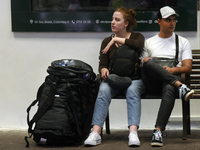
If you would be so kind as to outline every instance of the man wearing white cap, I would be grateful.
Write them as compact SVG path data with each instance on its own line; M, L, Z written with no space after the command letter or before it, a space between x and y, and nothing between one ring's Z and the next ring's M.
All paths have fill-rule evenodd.
M174 32L176 25L176 19L179 15L169 6L166 6L161 8L157 15L158 20L157 20L160 27L160 33L150 38L145 41L145 46L144 50L141 55L142 65L142 78L148 92L162 92L162 99L155 126L155 130L153 132L152 141L151 146L163 146L162 131L164 131L174 106L176 97L178 93L180 98L186 101L188 101L194 92L194 91L189 88L184 84L180 83L180 73L190 73L192 68L192 56L190 44L187 39L180 36L176 36ZM172 66L168 65L158 65L160 64L159 60L164 60L169 63L172 59L173 64Z

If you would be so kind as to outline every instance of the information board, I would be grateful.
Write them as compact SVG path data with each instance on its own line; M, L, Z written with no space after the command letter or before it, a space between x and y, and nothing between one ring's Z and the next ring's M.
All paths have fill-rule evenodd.
M153 0L11 0L12 31L15 32L111 32L111 25L112 15L115 9L121 6L128 8L134 8L137 14L137 26L133 29L136 31L158 31L159 27L157 23L157 13L160 7L168 5L174 8L180 16L177 19L177 24L176 31L197 31L197 2L194 0Z

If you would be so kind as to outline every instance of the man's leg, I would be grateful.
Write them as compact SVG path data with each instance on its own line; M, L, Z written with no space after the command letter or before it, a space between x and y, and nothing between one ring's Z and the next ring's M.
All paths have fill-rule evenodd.
M150 76L158 80L172 85L179 89L179 98L184 99L182 100L188 101L193 94L194 94L194 90L192 90L185 85L186 84L181 83L175 75L173 75L169 72L154 62L153 60L149 59L145 63L144 61L142 69Z
M173 86L169 84L164 84L163 87L162 94L162 98L158 114L156 123L155 127L159 127L164 131L167 124L172 111L174 106L176 97L178 93L178 89L177 89Z
M153 60L149 59L148 61L143 63L143 68L148 75L156 79L169 84L172 84L179 79L176 78L176 76L174 76L169 72L162 67L155 63Z
M158 79L155 78L149 75L143 67L141 69L141 78L145 86L147 94L148 93L155 94L160 93L162 92L162 88L163 82L158 80Z
M151 145L154 146L163 146L162 135L162 131L164 131L167 124L172 111L175 103L176 96L178 93L178 89L173 86L169 84L164 84L163 87L162 94L162 98L159 110L155 127L157 129L155 129L152 137L152 141Z

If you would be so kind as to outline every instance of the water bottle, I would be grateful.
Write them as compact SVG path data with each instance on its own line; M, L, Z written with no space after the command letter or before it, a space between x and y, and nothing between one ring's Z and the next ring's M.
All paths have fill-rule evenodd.
M65 66L70 66L70 61L68 60L64 60L65 62Z
M59 64L59 66L65 66L64 61L61 61Z
M69 65L69 61L67 60L62 60L59 64L59 66L68 66Z
M69 63L71 64L69 65L75 65L75 61L73 60L72 59Z

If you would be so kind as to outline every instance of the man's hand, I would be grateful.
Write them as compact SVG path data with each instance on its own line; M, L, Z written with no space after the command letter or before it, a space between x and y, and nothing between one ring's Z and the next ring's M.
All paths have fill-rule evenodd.
M175 74L188 73L188 74L191 73L192 67L192 60L190 59L185 59L187 60L183 60L182 63L182 67L175 67L171 68L164 66L166 67L162 67L172 74Z
M174 67L172 68L165 66L163 66L163 68L172 74L176 73L175 72L175 68Z
M102 68L101 71L101 78L104 80L106 80L108 75L109 75L109 72L107 68Z

